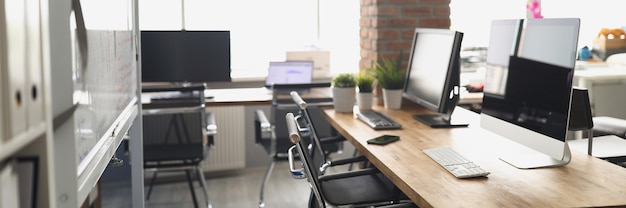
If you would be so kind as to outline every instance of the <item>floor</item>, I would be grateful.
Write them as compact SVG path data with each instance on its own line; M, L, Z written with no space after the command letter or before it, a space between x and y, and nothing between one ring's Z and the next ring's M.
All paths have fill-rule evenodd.
M260 186L267 167L260 167L222 173L205 175L208 188L208 193L212 207L219 208L229 208L258 207ZM266 186L265 195L265 203L267 208L307 207L310 190L306 179L299 180L292 178L289 171L287 162L279 162L276 165L269 181ZM165 179L157 178L157 184L154 185L150 198L145 201L145 208L193 207L190 191L187 182L180 177L171 177L166 176ZM131 207L130 198L132 194L129 187L124 184L103 184L101 188L103 207ZM195 182L195 190L201 207L204 200L202 196L203 192L201 187ZM147 185L150 181L146 181L146 187L143 191L147 193Z

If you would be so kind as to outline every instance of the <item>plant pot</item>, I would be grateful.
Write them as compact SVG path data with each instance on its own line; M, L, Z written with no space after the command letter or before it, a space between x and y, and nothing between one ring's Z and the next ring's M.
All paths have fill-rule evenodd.
M382 92L382 88L380 87L375 87L374 90L373 95L374 93L374 103L379 106L384 106L384 101Z
M355 88L332 88L333 96L333 101L335 112L346 113L352 113L355 102L355 98L356 94Z
M403 90L401 89L396 89L392 90L388 89L383 89L383 91L384 107L388 109L399 109L401 108L402 98L402 94Z
M360 110L370 110L372 109L373 101L373 97L374 97L373 93L369 92L371 93L357 93L356 96L356 101L358 106Z

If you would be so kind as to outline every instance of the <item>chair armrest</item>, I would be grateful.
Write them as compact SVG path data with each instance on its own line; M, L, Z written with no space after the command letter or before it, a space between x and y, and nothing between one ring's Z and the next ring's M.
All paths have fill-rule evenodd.
M255 121L256 119L259 123L262 132L271 132L271 124L267 118L265 114L262 110L256 110L255 113Z
M358 157L345 158L347 159L334 160L330 161L330 166L335 166L342 165L359 162L364 162L368 161L366 157L364 156L356 156Z
M594 117L593 120L594 127L593 128L594 136L613 135L615 135L626 139L626 120L618 118L602 116L598 117Z
M206 129L207 135L211 136L217 134L217 125L213 113L209 112L207 112L206 115Z
M342 136L332 136L330 137L320 138L320 142L323 144L335 143L338 142L346 141L346 139Z
M368 169L363 169L351 171L342 172L338 173L328 174L318 177L320 182L324 181L327 181L345 178L358 176L375 174L381 172L377 169L373 168L366 168Z
M365 156L358 156L350 158L336 160L328 161L321 165L320 170L320 172L325 173L328 168L336 166L349 164L361 162L369 162Z

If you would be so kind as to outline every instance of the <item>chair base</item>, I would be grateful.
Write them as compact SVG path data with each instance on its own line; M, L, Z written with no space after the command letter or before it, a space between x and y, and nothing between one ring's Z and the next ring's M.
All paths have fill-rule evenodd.
M197 175L198 181L203 189L205 201L206 208L212 208L212 204L211 204L209 199L207 186L203 171L199 165L197 166L173 167L162 168L158 168L154 167L144 169L147 171L152 171L153 175L150 182L145 199L145 200L149 200L155 180L156 180L157 174L159 172L185 171L186 177L190 190L193 202L195 208L199 207L193 183L193 176L192 171L195 171Z

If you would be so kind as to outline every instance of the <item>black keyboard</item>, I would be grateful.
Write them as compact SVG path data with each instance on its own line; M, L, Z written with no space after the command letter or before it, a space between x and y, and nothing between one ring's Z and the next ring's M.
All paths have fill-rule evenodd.
M402 128L401 124L398 123L381 113L376 111L365 111L367 112L363 112L357 113L357 118L359 119L368 125L372 128L377 130L382 129L398 129Z

